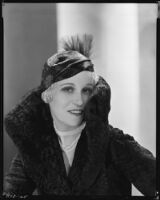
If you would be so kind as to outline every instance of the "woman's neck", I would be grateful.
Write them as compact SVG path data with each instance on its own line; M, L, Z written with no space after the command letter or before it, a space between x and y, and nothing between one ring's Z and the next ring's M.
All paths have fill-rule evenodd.
M54 128L56 132L59 137L60 142L63 147L66 147L72 145L73 142L74 144L74 142L80 135L86 124L84 121L79 127L78 127L72 130L68 131L60 131L56 126L55 122L53 122L54 126Z

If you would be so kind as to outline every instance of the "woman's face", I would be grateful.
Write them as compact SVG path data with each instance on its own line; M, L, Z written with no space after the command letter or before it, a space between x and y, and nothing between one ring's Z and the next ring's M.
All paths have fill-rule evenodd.
M81 123L83 119L83 113L84 107L86 103L89 99L93 91L93 90L95 83L92 72L83 71L72 77L55 83L53 85L53 99L49 104L52 116L56 126L59 130L64 131L72 130L79 126Z

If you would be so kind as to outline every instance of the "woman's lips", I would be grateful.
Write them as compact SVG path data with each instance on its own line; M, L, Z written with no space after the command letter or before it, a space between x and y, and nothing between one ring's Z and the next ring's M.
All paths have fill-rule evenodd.
M83 112L83 110L75 109L67 111L72 114L77 116L81 116Z

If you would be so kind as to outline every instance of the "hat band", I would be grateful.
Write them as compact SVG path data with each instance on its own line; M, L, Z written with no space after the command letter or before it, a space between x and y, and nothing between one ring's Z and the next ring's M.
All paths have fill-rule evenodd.
M84 59L86 60L80 60L73 62L69 64L65 67L64 66L64 65L59 64L59 67L58 65L50 67L48 67L48 71L44 70L42 76L43 78L41 83L43 88L45 89L49 87L50 85L54 83L62 80L65 79L69 78L83 71L88 71L93 72L94 70L94 68L92 62L88 59ZM59 72L58 70L59 68Z
M86 59L87 60L83 60L77 61L75 62L70 64L64 68L64 69L60 71L56 74L55 74L54 78L54 82L59 81L66 78L69 78L77 74L78 73L80 73L82 71L89 71L93 72L94 70L93 65L89 59L88 60ZM76 66L76 67L73 66L77 65Z

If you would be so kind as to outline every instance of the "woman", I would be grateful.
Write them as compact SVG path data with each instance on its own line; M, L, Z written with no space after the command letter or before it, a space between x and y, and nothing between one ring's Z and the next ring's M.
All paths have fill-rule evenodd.
M95 74L92 61L90 60L90 56L92 40L91 36L85 35L81 38L78 36L74 36L69 40L63 42L64 50L55 54L50 58L46 62L43 69L41 85L37 88L33 90L23 98L22 102L18 105L6 116L5 121L6 130L18 149L18 153L13 160L9 171L4 180L4 194L11 196L23 196L32 194L35 189L37 189L38 194L61 195L131 195L131 182L145 195L155 195L155 159L151 152L139 145L132 136L125 134L120 130L109 125L108 116L110 109L110 87L103 78Z

